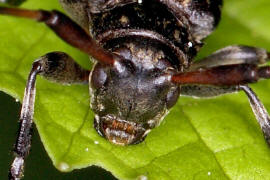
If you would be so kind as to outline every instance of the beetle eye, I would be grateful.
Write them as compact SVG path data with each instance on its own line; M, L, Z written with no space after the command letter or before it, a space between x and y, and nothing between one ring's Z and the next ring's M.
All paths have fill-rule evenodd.
M166 102L168 110L169 109L175 105L179 97L180 93L180 88L178 87L174 88L173 87L167 95Z
M92 87L97 89L102 87L105 83L107 79L107 72L106 74L105 69L101 64L97 64L94 68L93 73L92 71L91 82Z

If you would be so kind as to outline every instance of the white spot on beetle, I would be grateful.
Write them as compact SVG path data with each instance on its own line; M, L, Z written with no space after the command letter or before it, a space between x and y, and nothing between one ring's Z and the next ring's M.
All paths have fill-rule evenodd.
M192 47L193 46L192 42L189 42L188 45L188 47Z
M142 2L142 0L138 0L138 3L141 4Z
M59 17L58 16L54 16L53 19L50 20L50 23L54 25L55 24L57 24Z

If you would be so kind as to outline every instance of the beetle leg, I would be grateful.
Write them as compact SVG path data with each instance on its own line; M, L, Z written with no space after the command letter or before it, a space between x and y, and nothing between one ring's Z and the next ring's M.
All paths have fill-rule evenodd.
M190 96L196 98L209 98L225 94L238 92L239 91L239 87L237 86L220 86L202 85L183 85L185 86L181 86L181 91L180 95L183 96Z
M268 113L266 109L262 103L257 96L255 92L253 92L251 88L246 85L233 86L223 87L216 86L194 85L189 85L187 86L181 87L181 94L188 96L197 97L211 97L227 93L238 92L239 90L243 90L246 94L248 96L249 102L249 103L256 118L263 132L266 141L270 146L270 118Z
M214 67L227 65L242 64L257 64L255 65L261 64L265 64L270 55L265 49L246 46L229 46L224 48L217 51L211 55L205 58L200 60L193 63L188 70L188 71L192 71L196 70L200 68L210 68Z
M107 51L97 44L93 38L81 27L68 17L60 12L55 10L54 11L34 10L30 10L14 8L0 7L0 14L9 15L27 18L35 20L41 22L43 22L49 27L63 40L75 47L91 56L95 59L104 64L113 65L117 57L111 53Z
M240 85L239 88L245 92L248 97L250 105L255 116L264 134L265 139L270 146L270 118L268 113L266 109L259 99L258 98L255 92L253 92L251 88L246 85Z
M270 56L270 55L265 49L253 47L245 46L229 46L224 48L217 51L211 55L205 58L195 62L191 65L188 71L195 71L201 68L207 69L215 67L228 65L245 64L252 64L257 65L266 63ZM181 87L181 95L187 96L200 97L211 97L221 95L227 93L233 93L239 90L238 86L221 86L203 85L194 84L190 85L185 85Z
M79 83L88 83L89 71L83 69L77 64L67 55L64 53L58 52L54 52L46 55L40 58L34 62L28 78L25 90L24 95L20 117L20 127L19 132L15 146L15 158L11 166L9 177L9 179L20 179L23 175L24 163L25 159L29 152L31 145L31 133L33 116L34 112L35 92L35 87L36 75L39 74L47 79L62 83L62 84Z
M186 85L186 87L192 87L193 83L197 87L201 86L205 88L213 86L213 88L208 92L203 92L200 96L200 91L196 89L190 92L186 93L191 96L195 93L195 96L207 97L211 96L212 90L214 95L219 95L224 93L235 92L239 90L243 90L247 95L249 99L250 104L256 118L261 127L267 142L270 146L270 119L268 114L265 108L256 95L246 84L256 82L261 78L270 78L270 66L259 67L253 64L238 64L234 65L220 66L207 69L200 69L196 71L190 72L185 72L170 76L170 81L182 85ZM218 87L215 90L214 86Z

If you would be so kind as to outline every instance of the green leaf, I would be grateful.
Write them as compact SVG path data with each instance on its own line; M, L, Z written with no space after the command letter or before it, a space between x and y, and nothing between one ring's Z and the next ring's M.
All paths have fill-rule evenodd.
M124 147L113 145L99 136L93 127L93 113L89 108L89 102L88 87L80 85L64 86L38 78L37 83L37 96L35 106L35 122L44 146L57 169L64 171L68 171L93 165L98 165L110 171L119 179L143 179L144 175L150 179L263 179L270 176L270 150L265 142L259 126L251 111L247 99L243 93L227 95L211 99L195 99L181 97L178 102L158 128L154 129L142 144ZM24 19L0 16L0 89L16 98L22 100L25 83L33 61L39 57L51 51L63 51L68 53L80 64L84 67L90 69L91 65L88 57L63 42L44 25ZM206 44L198 57L205 56L218 49L230 44L242 44L263 47L270 50L270 13L270 0L246 0L242 1L226 0L221 23L216 31L207 40ZM252 86L270 112L270 100L269 95L270 81L262 81ZM54 0L40 1L28 0L22 7L34 9L40 8L47 9L60 9L58 2Z

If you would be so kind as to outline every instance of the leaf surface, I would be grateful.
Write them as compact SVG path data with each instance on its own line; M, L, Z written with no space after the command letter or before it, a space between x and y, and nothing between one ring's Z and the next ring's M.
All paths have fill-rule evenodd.
M35 121L43 143L56 168L63 171L68 171L93 165L98 165L110 171L119 179L139 179L145 177L149 179L201 179L263 179L270 176L270 150L265 142L259 126L252 113L244 93L232 94L210 99L196 99L181 97L178 102L158 128L154 129L142 144L124 147L113 145L98 135L93 126L93 113L89 107L89 95L87 86L80 85L62 86L38 77L37 84L37 94L35 108ZM0 89L14 97L22 100L25 83L33 61L44 54L54 51L63 51L68 53L80 64L84 67L90 69L91 65L89 58L75 49L66 44L45 26L25 19L0 16ZM222 20L217 30L207 39L206 44L198 57L203 57L225 46L233 44L242 44L263 47L270 51L270 16L269 12L270 4L269 0L246 0L242 1L226 0L224 4ZM269 93L270 81L262 81L252 86L269 111L270 109L270 97ZM34 9L40 8L47 9L61 9L58 2L54 0L40 1L28 0L22 7Z

